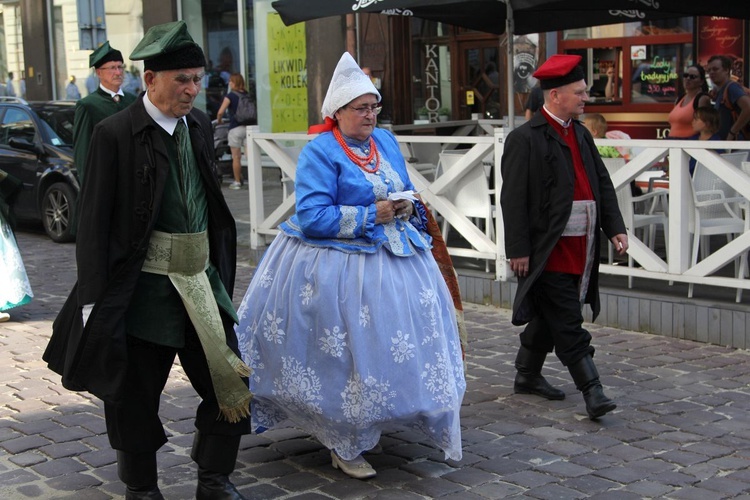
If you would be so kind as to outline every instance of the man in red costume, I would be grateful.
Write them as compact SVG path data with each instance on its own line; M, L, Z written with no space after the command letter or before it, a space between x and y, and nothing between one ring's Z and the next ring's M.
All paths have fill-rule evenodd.
M502 161L503 186L501 200L505 228L506 254L519 282L513 310L513 325L528 325L520 335L521 345L515 362L517 370L514 386L515 393L535 394L551 400L564 399L565 394L548 383L540 373L547 354L553 351L568 369L577 387L583 394L589 418L595 419L616 408L615 403L605 396L593 360L594 350L589 332L583 328L583 303L590 304L595 319L600 309L598 290L599 236L601 228L621 256L628 250L628 240L613 185L589 131L575 118L583 112L588 95L579 56L553 55L533 74L539 81L544 94L544 106L526 123L507 136Z

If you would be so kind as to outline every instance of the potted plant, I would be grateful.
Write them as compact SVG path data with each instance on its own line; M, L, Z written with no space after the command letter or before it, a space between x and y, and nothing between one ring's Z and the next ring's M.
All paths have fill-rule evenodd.
M417 114L419 119L422 120L428 120L429 118L429 113L428 109L424 106L422 106L422 107L418 109Z
M438 110L439 120L442 122L448 121L448 119L450 115L450 109L445 107L443 107Z

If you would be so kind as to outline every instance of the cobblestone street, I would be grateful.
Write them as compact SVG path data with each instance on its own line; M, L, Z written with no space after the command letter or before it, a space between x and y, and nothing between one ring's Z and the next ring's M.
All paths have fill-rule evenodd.
M382 436L383 454L368 456L379 475L368 482L351 479L331 466L329 453L317 442L294 428L244 436L233 481L249 499L375 499L402 500L433 498L470 500L518 497L545 499L599 498L603 499L658 498L691 499L750 498L750 353L729 348L591 325L597 365L608 395L617 401L618 409L595 422L587 418L582 398L557 358L549 357L544 372L550 382L567 392L564 402L512 394L518 328L511 327L507 310L466 303L469 334L468 387L462 411L464 458L459 462L443 461L442 453L421 443L420 434L397 428ZM51 332L52 322L75 281L75 246L53 244L45 235L27 229L16 233L35 295L32 303L11 311L11 321L0 324L0 499L121 499L125 489L116 477L115 453L108 446L101 403L86 393L68 392L40 358ZM167 499L193 499L197 472L189 456L197 397L177 365L163 397L161 416L171 438L159 452L160 488ZM238 304L250 279L249 248L242 245L234 300Z

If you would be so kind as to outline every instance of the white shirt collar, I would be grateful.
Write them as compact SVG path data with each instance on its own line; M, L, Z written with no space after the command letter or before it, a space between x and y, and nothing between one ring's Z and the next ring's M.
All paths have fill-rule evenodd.
M543 105L543 106L545 110L549 115L551 117L557 122L564 128L565 128L569 127L572 121L572 119L568 119L567 122L561 119L552 113L546 106L547 105Z
M170 135L173 135L177 124L178 120L182 119L187 127L187 121L185 117L177 118L171 117L166 115L160 110L150 101L148 91L144 95L143 100L144 106L146 111L153 120Z
M111 96L117 95L124 96L124 93L120 87L116 93L111 90L105 87L100 83L100 89L102 90Z

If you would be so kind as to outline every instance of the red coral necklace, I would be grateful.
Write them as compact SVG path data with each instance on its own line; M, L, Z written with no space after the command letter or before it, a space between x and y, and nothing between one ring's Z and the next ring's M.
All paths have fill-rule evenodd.
M347 144L338 126L333 128L333 133L337 141L349 159L363 170L369 173L375 173L379 170L380 162L380 156L375 142L371 136L369 140L370 152L367 157L361 157L355 154ZM370 167L369 164L374 164L374 167Z

